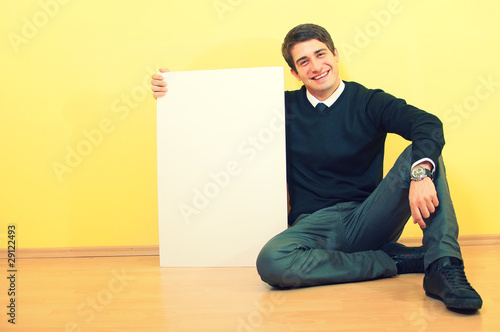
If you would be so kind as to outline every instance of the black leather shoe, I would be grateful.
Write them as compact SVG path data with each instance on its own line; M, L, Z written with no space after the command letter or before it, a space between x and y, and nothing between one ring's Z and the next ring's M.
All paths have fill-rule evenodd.
M418 247L407 247L401 243L391 242L381 247L380 249L393 259L397 267L398 274L415 273L424 273L424 260L425 250L422 246Z
M447 307L456 309L476 310L482 308L482 300L479 295L469 283L465 275L463 262L458 259L451 257L445 257L437 260L430 265L426 271L423 284L426 294L430 297L441 300Z

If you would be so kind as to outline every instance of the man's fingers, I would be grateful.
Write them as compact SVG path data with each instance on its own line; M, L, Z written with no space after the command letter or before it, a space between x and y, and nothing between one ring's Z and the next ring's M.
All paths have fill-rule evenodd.
M167 87L167 83L164 79L163 75L162 75L158 73L152 74L151 89L153 92L153 97L156 99L165 96L168 90ZM163 73L169 72L169 70L165 68L160 68L158 72Z
M439 200L438 202L437 196L433 196L416 203L419 209L422 214L423 218L429 218L431 214L435 212L436 208L439 204Z
M152 85L151 87L152 91L157 92L157 91L160 92L167 92L168 90L166 86L164 86Z
M421 219L417 220L417 222L414 222L419 225L421 229L425 229L426 227L426 223L422 220L424 219L419 218Z
M417 207L412 206L411 209L411 213L413 218L413 222L416 224L417 224L423 229L427 228L426 227L426 225L422 217L422 215L419 208Z
M160 77L160 78L153 76L153 80L151 82L152 85L157 86L167 86L167 82L163 80L164 79Z
M166 92L154 92L153 95L154 98L157 99L166 95Z
M431 215L430 214L435 212L435 207L433 203L432 202L428 202L430 203L425 207L427 207L427 211L428 211L424 217L427 218Z

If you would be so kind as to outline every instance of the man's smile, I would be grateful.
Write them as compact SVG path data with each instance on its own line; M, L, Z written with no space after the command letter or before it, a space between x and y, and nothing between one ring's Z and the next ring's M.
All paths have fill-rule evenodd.
M313 80L319 80L325 77L329 74L330 71L329 70L325 72L322 72L324 73L318 75L311 78Z

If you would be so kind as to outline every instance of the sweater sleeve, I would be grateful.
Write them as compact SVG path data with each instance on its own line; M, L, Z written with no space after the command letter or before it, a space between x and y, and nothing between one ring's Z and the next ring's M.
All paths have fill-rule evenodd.
M434 115L407 104L405 100L397 98L380 90L369 90L366 100L366 107L367 115L375 124L379 129L388 133L395 133L412 142L412 164L420 159L427 158L431 159L436 165L445 143L442 122Z

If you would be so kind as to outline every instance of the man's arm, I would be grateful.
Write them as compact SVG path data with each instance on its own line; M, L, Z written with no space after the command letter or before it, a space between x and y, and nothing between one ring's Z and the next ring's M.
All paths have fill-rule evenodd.
M409 201L413 222L418 225L423 229L427 228L424 219L424 218L428 218L435 210L439 203L434 183L431 178L425 177L423 180L417 181L412 180L410 185L409 194ZM428 161L424 161L418 165L420 165L432 171L432 164Z
M389 133L395 133L412 142L412 164L426 158L431 159L435 165L445 144L442 123L435 115L424 111L406 103L403 99L397 98L380 90L371 90L367 95L367 115L380 130Z
M375 124L378 120L381 127L387 132L395 133L412 142L412 167L419 165L433 171L445 143L444 139L442 122L436 116L426 112L406 103L403 99L397 98L380 90L372 95L370 100L375 107L370 109L368 114L373 117ZM431 178L427 177L419 181L411 181L410 187L409 200L410 207L414 222L424 229L426 226L424 219L429 217L435 210L439 203L434 184Z

